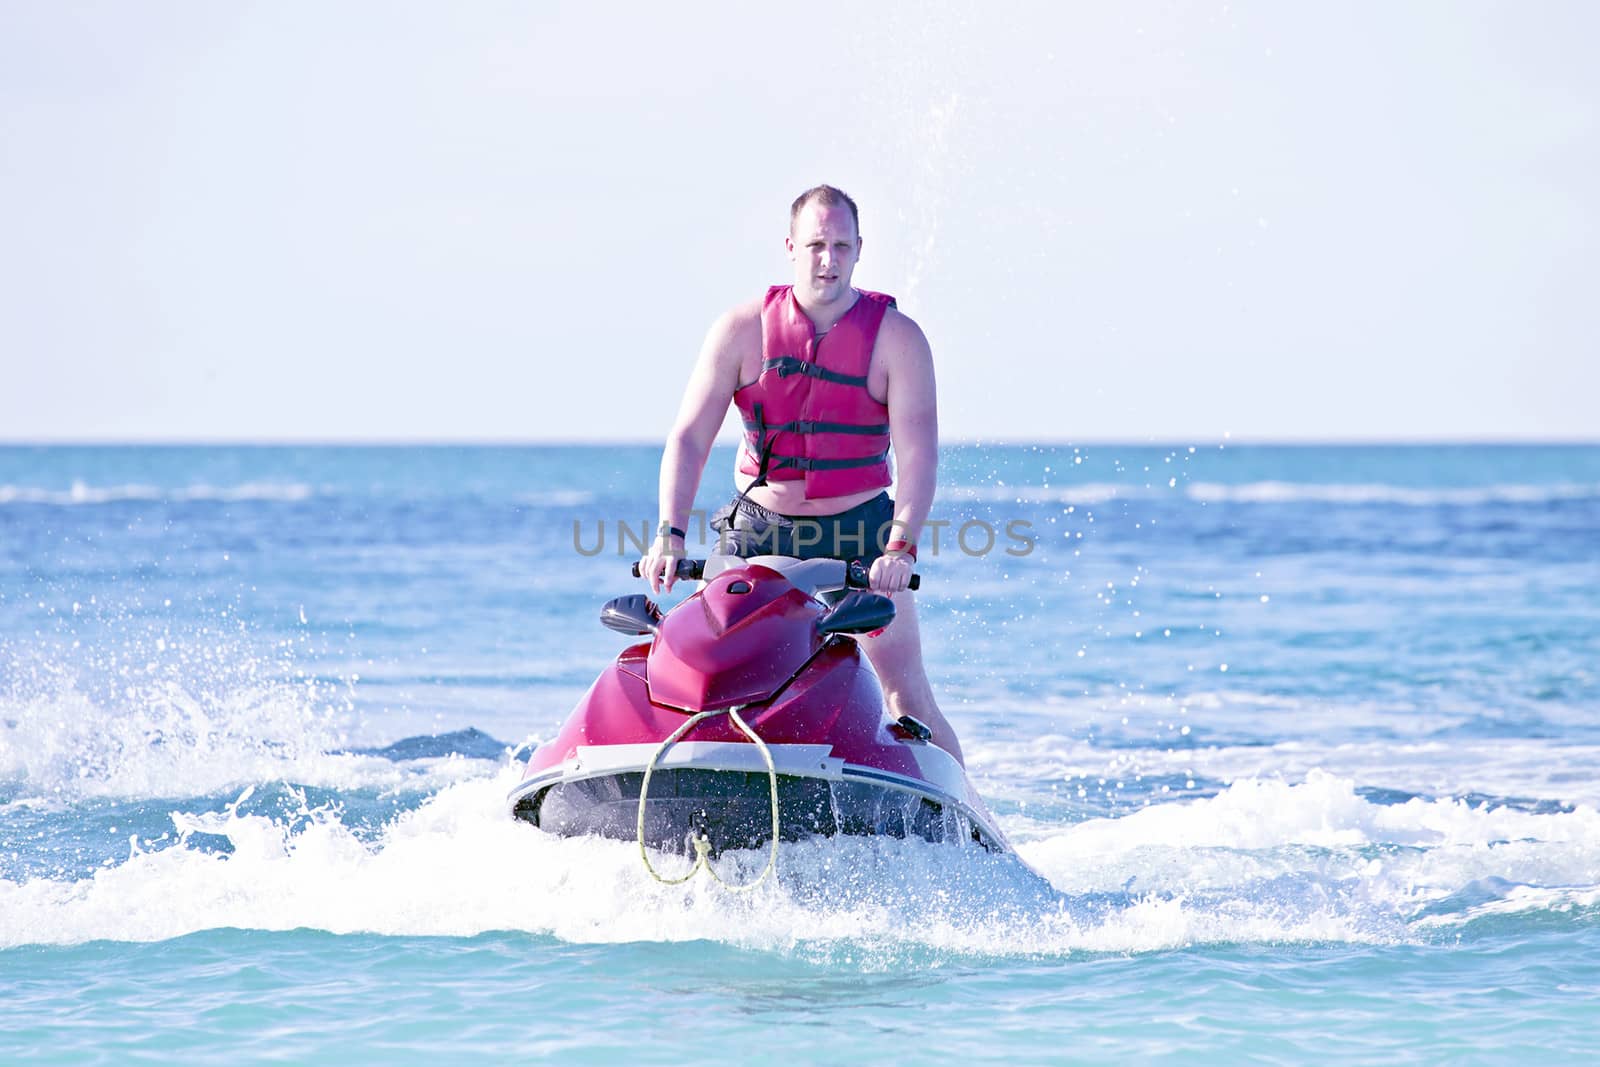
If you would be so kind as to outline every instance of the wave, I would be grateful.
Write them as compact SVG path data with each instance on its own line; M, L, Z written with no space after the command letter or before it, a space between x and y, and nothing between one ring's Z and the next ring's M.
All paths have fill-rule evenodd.
M940 489L940 500L953 503L1102 505L1116 501L1155 500L1177 496L1194 502L1269 504L1317 503L1344 505L1385 504L1422 507L1445 505L1470 506L1496 503L1529 505L1600 499L1600 485L1573 483L1533 484L1500 484L1474 487L1428 488L1380 483L1316 483L1269 480L1241 483L1193 482L1174 476L1164 482L1124 483L1101 482L1052 486L1022 485L958 485Z
M295 681L292 661L252 659L248 648L161 638L118 645L113 683L94 690L95 652L31 676L8 663L13 690L0 701L0 817L43 842L57 835L85 844L68 855L40 846L0 867L0 947L99 940L159 941L217 927L459 937L511 929L578 942L714 940L742 948L892 967L914 958L1039 956L1156 951L1198 944L1311 942L1392 943L1451 937L1480 919L1561 914L1582 922L1600 891L1600 814L1591 782L1600 781L1600 748L1486 739L1477 750L1458 743L1107 748L1064 736L971 744L971 768L1019 851L1011 857L909 841L846 839L780 845L779 879L741 897L701 877L684 888L651 881L632 842L558 838L511 819L504 800L520 771L501 742L477 729L354 748L343 734L352 712L342 685ZM719 858L719 869L734 882L755 876L767 858L757 851ZM1131 786L1116 805L1075 795L1074 783L1112 787ZM1497 799L1437 795L1441 781Z
M1363 799L1350 780L1316 771L1300 783L1256 779L1238 782L1212 798L1159 804L1126 816L1053 826L1020 845L1020 859L918 842L853 839L788 843L780 849L779 877L748 894L732 894L701 876L686 886L662 886L646 876L632 843L555 837L510 819L503 799L519 773L510 766L447 785L367 840L356 834L330 804L275 818L252 811L250 791L218 810L174 812L168 841L130 840L127 857L82 878L0 879L0 947L97 940L156 941L221 927L459 937L510 929L581 943L703 940L824 960L847 958L892 967L907 958L952 957L1065 956L1085 952L1146 952L1200 944L1418 941L1441 927L1470 923L1487 909L1528 915L1581 906L1600 893L1592 878L1600 860L1600 813L1588 808L1544 815L1421 798L1390 806ZM726 854L716 863L735 883L761 871L764 852ZM1013 818L1007 826L1021 838L1029 827Z
M1091 507L1119 501L1163 499L1178 495L1195 502L1268 504L1319 503L1348 505L1385 504L1422 507L1444 505L1468 506L1497 503L1530 505L1600 499L1600 485L1572 484L1508 484L1459 488L1424 488L1376 483L1303 483L1271 480L1236 484L1213 482L1186 483L1175 478L1166 483L1125 484L1101 482L1052 486L1022 485L954 485L940 489L940 500L949 503L1015 504L1056 504ZM137 502L160 503L214 502L301 502L319 495L318 488L299 482L248 482L233 486L196 485L165 487L136 483L98 487L76 480L66 489L8 484L0 486L0 505L25 504L68 506ZM514 503L535 507L576 508L593 504L600 496L592 490L566 489L515 494Z
M971 741L964 747L971 772L982 779L985 794L1035 802L1052 788L1098 792L1101 781L1126 787L1112 792L1140 794L1176 781L1204 783L1190 788L1213 791L1231 782L1279 777L1300 779L1320 769L1354 781L1362 788L1423 797L1473 797L1508 806L1541 803L1600 808L1600 746L1530 738L1430 736L1426 729L1411 737L1326 744L1301 739L1265 744L1210 740L1219 730L1217 713L1195 716L1172 709L1166 713L1141 705L1135 712L1168 742L1150 745L1151 729L1142 730L1136 743L1118 745L1047 733L1022 742ZM1269 715L1296 718L1303 726L1314 713L1345 726L1355 715L1370 716L1376 725L1394 714L1381 708L1330 708L1286 702L1258 706ZM1063 718L1090 702L1064 705ZM1185 698L1186 707L1198 708L1201 701Z
M518 494L515 499L517 503L539 507L560 508L577 508L592 504L599 498L597 493L587 490L563 489Z
M1297 846L1346 849L1375 845L1395 845L1419 848L1485 847L1516 841L1579 843L1600 852L1600 811L1586 805L1549 814L1452 798L1414 797L1392 805L1361 796L1352 780L1315 769L1301 782L1253 778L1233 783L1214 796L1186 803L1152 805L1123 817L1088 820L1053 838L1043 852L1057 859L1092 853L1101 857L1153 848L1268 850Z
M1422 488L1376 483L1335 484L1260 481L1240 484L1198 482L1188 485L1184 491L1189 499L1205 502L1268 503L1394 504L1407 506L1476 505L1496 503L1519 504L1539 504L1600 498L1600 486L1569 483L1547 484L1503 484L1479 487L1453 488Z
M1536 886L1509 884L1500 879L1487 879L1482 882L1472 884L1456 895L1468 902L1458 908L1445 907L1418 917L1414 924L1421 928L1458 928L1480 920L1511 916L1538 915L1571 915L1576 912L1600 910L1600 885Z
M1461 800L1415 797L1394 805L1361 796L1352 780L1314 770L1302 782L1255 778L1233 783L1211 798L1150 806L1123 817L1090 819L1065 830L1051 830L1023 848L1028 860L1062 890L1078 893L1135 890L1156 898L1248 904L1273 887L1292 906L1304 892L1340 903L1335 912L1368 933L1388 927L1415 935L1424 928L1466 924L1483 914L1485 905L1458 906L1464 890L1494 884L1505 888L1494 895L1496 913L1539 912L1591 899L1600 889L1593 876L1600 861L1600 811L1587 806L1547 814Z
M159 502L172 503L202 501L235 502L255 501L274 502L299 502L316 495L315 488L301 483L249 482L234 486L215 486L203 484L172 488L138 484L97 487L75 480L67 490L0 484L0 504L40 504L64 506L133 502Z
M1147 486L1138 487L1113 483L1084 483L1056 486L958 485L940 489L939 496L943 501L1005 504L1056 503L1090 506L1102 504L1116 500L1151 496L1154 492Z
M308 679L287 661L261 660L245 647L203 640L156 637L148 642L133 639L109 652L86 652L82 668L17 660L1 664L13 680L10 693L0 693L0 786L20 801L43 798L57 804L99 799L142 800L209 796L273 780L328 789L401 789L424 792L504 762L510 747L474 729L438 737L409 738L382 748L350 747L343 725L353 707L344 685ZM96 664L101 658L118 665L114 685L95 681Z

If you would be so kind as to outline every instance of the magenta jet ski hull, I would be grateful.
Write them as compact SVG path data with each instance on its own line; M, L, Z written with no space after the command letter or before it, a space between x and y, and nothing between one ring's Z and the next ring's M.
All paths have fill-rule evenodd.
M777 777L780 839L797 840L815 836L874 835L976 845L996 852L1010 849L958 761L915 723L901 725L888 720L876 678L851 637L826 631L830 608L811 595L829 565L844 575L844 564L765 557L754 561L710 560L707 584L661 619L643 598L620 598L647 624L655 626L654 640L628 648L603 672L556 735L536 749L509 800L515 815L552 833L632 840L641 834L640 793L647 768L651 775L642 822L645 845L684 854L695 836L708 838L712 852L759 847L772 838L771 779L765 755L722 711L734 709L764 743ZM664 749L663 743L698 712L714 712Z

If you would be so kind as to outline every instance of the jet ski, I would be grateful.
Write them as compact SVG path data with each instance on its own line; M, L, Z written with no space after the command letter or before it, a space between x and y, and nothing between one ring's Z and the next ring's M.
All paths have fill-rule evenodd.
M554 834L632 840L659 853L706 856L767 846L775 862L776 842L851 835L914 839L1008 852L1011 848L956 757L939 746L930 729L912 717L889 718L877 679L853 638L888 626L895 615L892 599L866 590L868 572L860 563L775 556L716 556L678 562L678 576L704 585L666 613L645 595L620 596L603 605L601 623L614 631L649 639L628 647L606 668L556 734L530 754L523 777L507 798L514 816Z

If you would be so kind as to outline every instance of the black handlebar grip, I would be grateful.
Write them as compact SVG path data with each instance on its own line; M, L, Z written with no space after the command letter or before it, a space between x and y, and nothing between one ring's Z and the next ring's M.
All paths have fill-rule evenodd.
M863 562L856 560L850 562L847 566L847 575L846 582L847 588L858 589L869 589L869 569ZM920 575L914 574L909 579L908 588L912 590L920 589Z
M677 579L699 580L702 576L705 560L700 560L683 558L677 560L675 570ZM634 562L631 568L632 576L636 578L642 577L639 562Z
M679 559L676 565L676 574L679 579L698 580L702 578L705 560ZM853 562L849 565L847 584L853 588L868 588L867 569L858 562ZM920 575L912 574L907 587L912 590L919 590L921 582ZM639 563L635 561L631 568L632 577L642 577Z

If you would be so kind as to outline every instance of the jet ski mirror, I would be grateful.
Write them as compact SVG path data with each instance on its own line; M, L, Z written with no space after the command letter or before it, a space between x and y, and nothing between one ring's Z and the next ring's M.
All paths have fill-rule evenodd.
M639 636L656 633L662 617L661 609L641 593L614 598L603 606L600 617L601 623L610 630L632 636Z
M884 628L895 618L895 606L891 599L881 594L852 591L846 595L829 611L818 620L818 632L824 635L837 633L857 635L867 633Z

